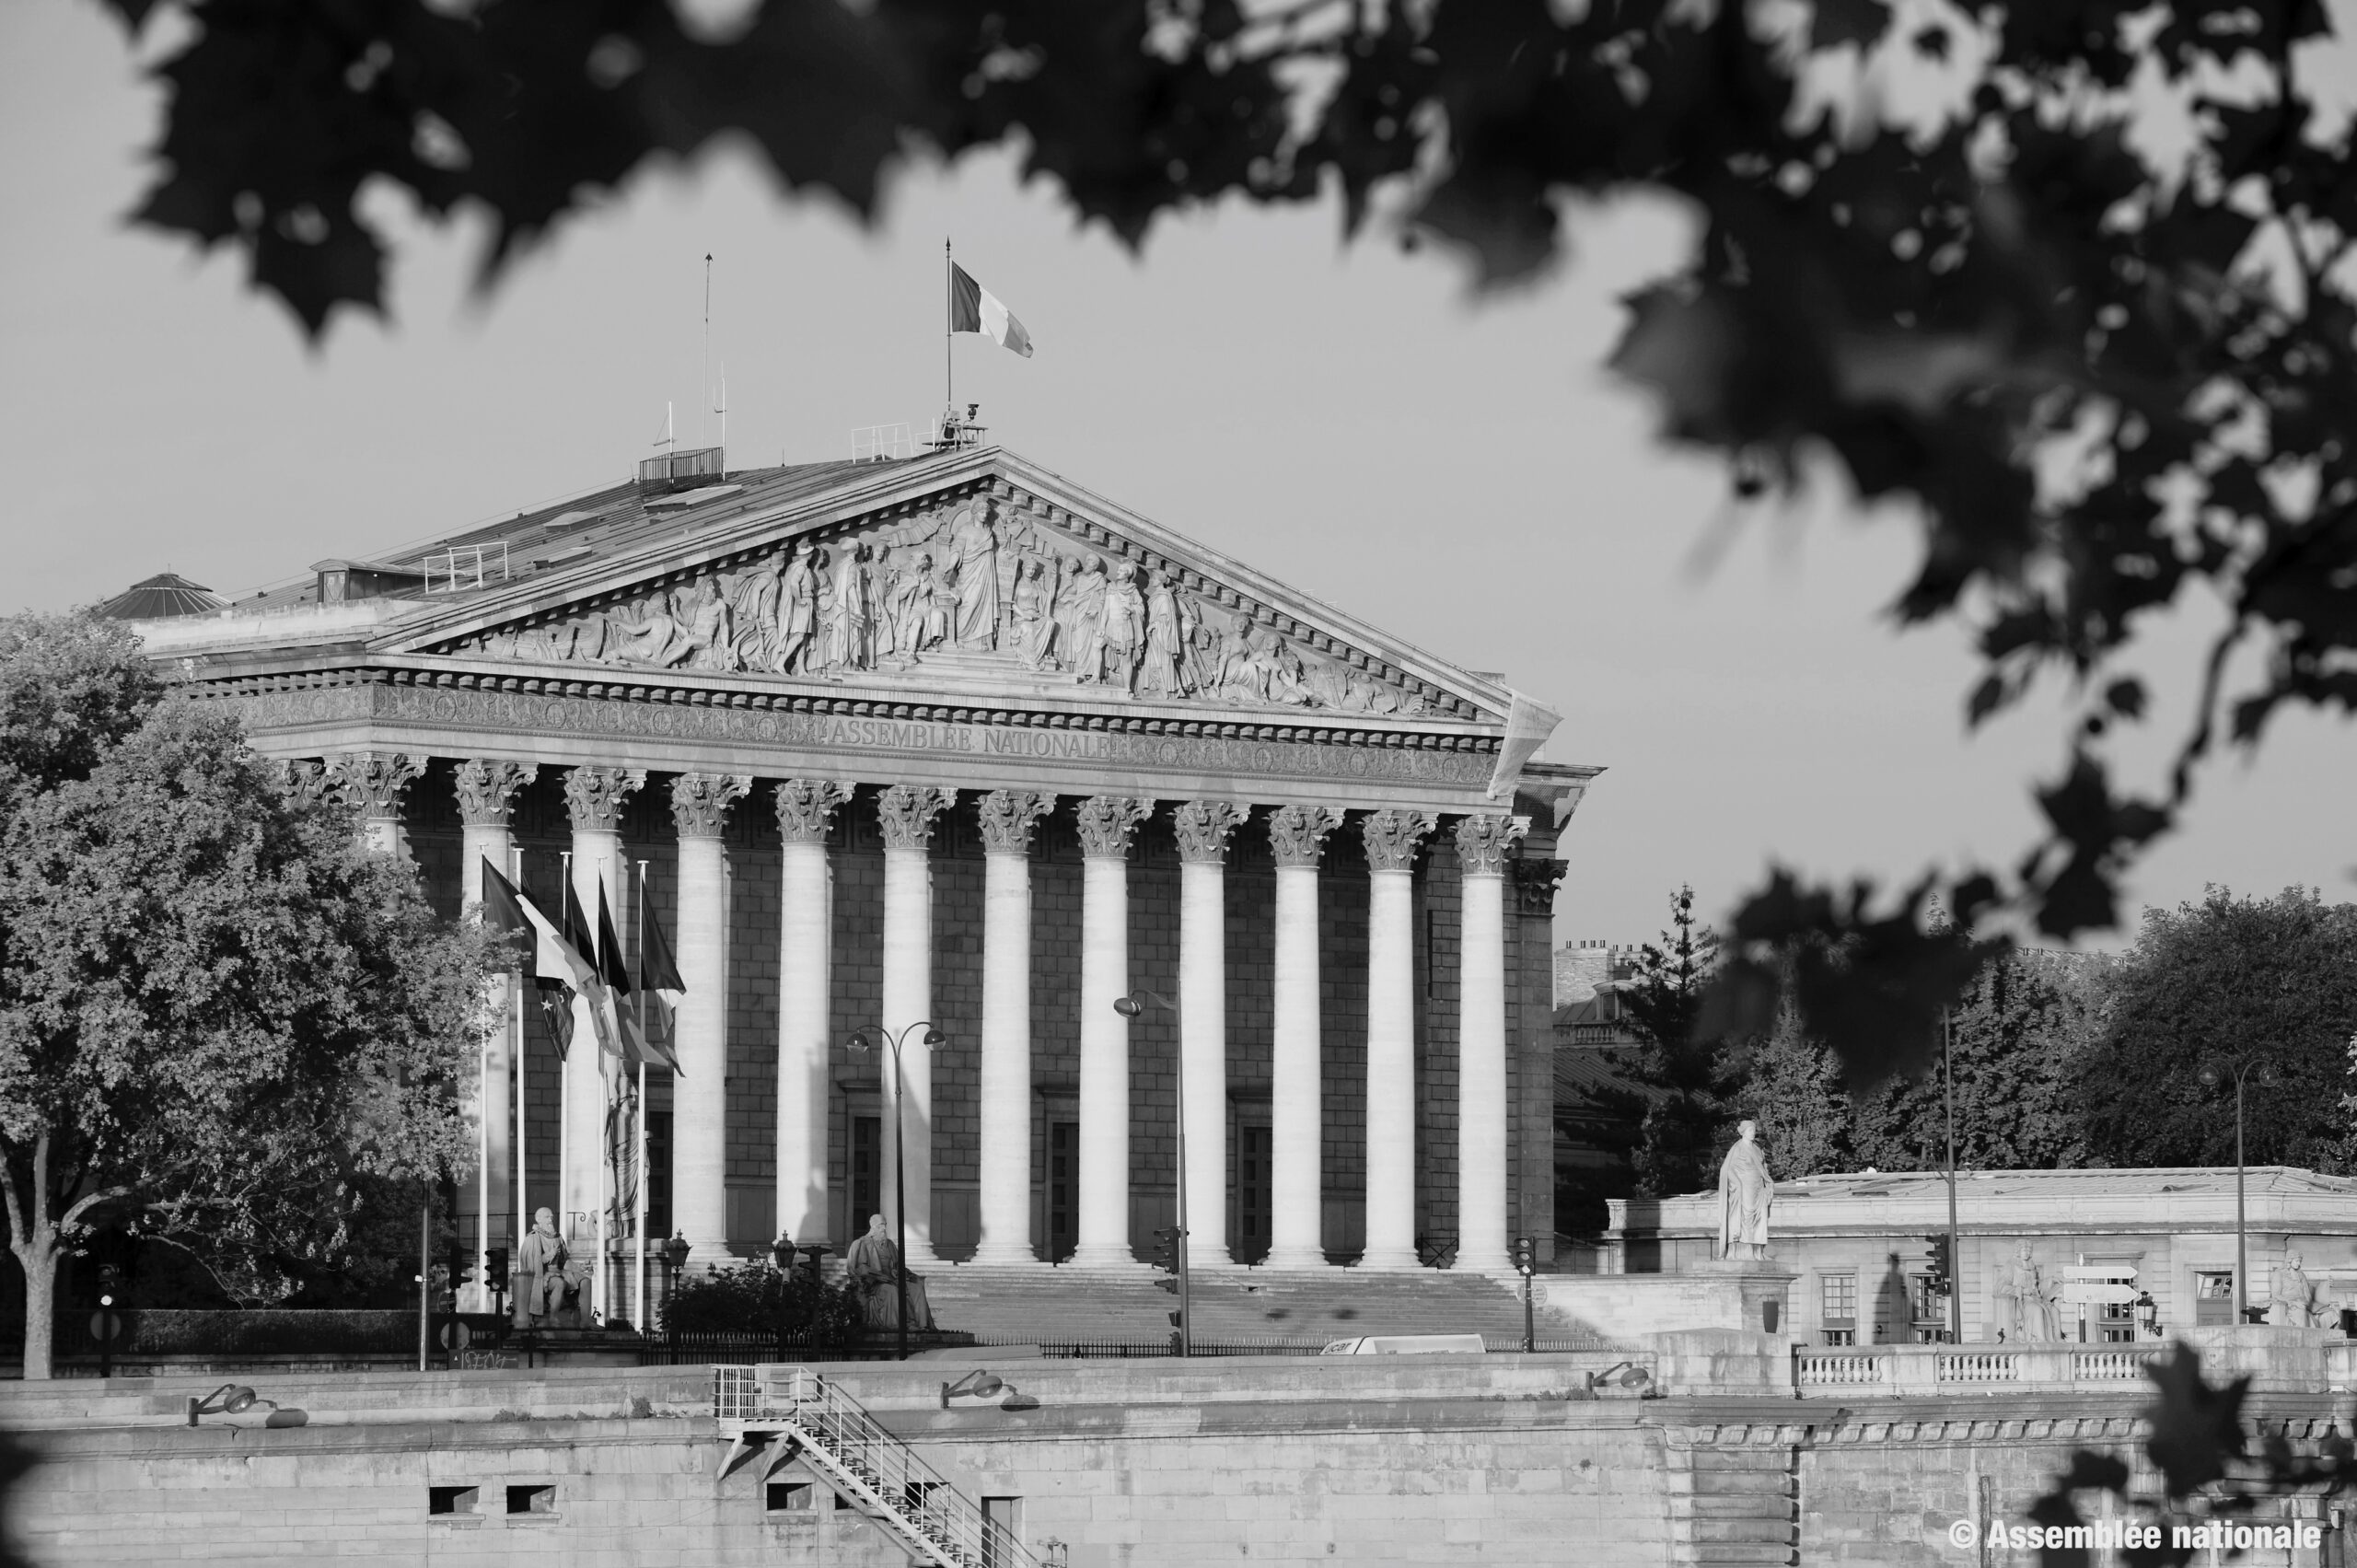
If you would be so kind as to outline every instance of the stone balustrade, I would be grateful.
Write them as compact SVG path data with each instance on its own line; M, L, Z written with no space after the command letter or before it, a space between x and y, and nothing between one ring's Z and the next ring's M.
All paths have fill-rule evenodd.
M1794 1347L1792 1390L1802 1398L1855 1398L1864 1392L1898 1397L1972 1392L2107 1391L2142 1388L2148 1364L2170 1352L2173 1342L2146 1341L2129 1344L1887 1344L1851 1347ZM2258 1388L2286 1391L2344 1390L2357 1386L2357 1343L2323 1330L2250 1328L2191 1330L2180 1337L2198 1353L2211 1378L2247 1376Z

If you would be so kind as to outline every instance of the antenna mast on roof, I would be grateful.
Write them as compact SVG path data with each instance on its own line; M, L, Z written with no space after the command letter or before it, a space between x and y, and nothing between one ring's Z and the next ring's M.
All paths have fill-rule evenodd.
M675 446L674 422L674 404L667 400L665 434L653 444L659 451Z
M726 368L724 360L720 366L720 374L714 403L714 409L719 420L719 446L722 451L721 465L725 471L726 425L727 410L726 396Z
M702 401L708 408L713 400L712 355L710 346L712 254L708 252L704 258L705 265L703 315L703 393ZM707 445L705 437L709 430L700 411L699 446Z

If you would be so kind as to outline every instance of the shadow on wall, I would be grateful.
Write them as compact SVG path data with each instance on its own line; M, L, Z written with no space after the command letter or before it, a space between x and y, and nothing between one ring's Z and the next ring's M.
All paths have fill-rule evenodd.
M30 1559L22 1555L16 1548L14 1499L21 1482L36 1464L35 1456L14 1438L0 1434L0 1568L34 1568Z
M1624 1247L1623 1271L1628 1273L1658 1273L1663 1272L1663 1248L1659 1236L1662 1216L1659 1200L1632 1197L1625 1200Z

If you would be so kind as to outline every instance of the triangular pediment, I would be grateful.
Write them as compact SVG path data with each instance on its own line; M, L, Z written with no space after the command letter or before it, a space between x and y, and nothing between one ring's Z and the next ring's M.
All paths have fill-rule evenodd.
M1488 724L1502 722L1511 696L1497 681L1450 666L999 449L924 460L846 467L826 484L796 483L772 497L759 484L694 498L661 528L573 551L528 576L467 593L390 633L378 650L534 666L536 674L668 671L885 693L911 687L1018 698L1103 698L1213 710Z

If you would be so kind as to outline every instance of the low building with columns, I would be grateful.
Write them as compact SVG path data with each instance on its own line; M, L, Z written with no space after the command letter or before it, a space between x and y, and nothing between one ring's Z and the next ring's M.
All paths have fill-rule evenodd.
M1510 1236L1553 1238L1550 915L1562 830L1596 769L1536 760L1555 716L1492 677L1457 668L996 447L904 460L723 471L717 451L654 459L628 482L447 539L403 561L328 560L306 581L203 613L140 622L151 652L191 697L231 710L296 787L344 793L382 850L412 856L436 906L455 917L477 900L486 860L552 902L567 875L594 921L601 894L627 947L644 916L669 935L687 992L676 1023L680 1072L649 1085L651 1229L684 1237L702 1261L753 1254L780 1232L841 1248L905 1185L912 1262L1134 1267L1175 1213L1181 1098L1195 1264L1504 1270ZM562 1063L534 1011L482 1069L483 1171L459 1202L463 1226L506 1246L519 1210L597 1211L608 1061L582 1043ZM893 1055L848 1049L857 1029L908 1031L895 1117ZM1126 1019L1113 1002L1141 990L1167 1002Z

